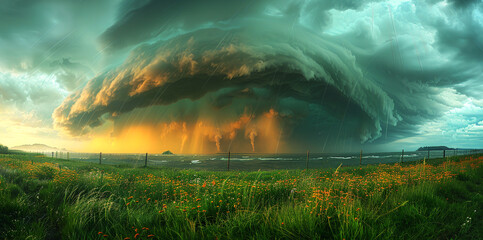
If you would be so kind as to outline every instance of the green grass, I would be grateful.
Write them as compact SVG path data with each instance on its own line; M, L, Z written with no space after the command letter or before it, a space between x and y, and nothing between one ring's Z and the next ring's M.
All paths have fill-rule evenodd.
M483 156L459 157L401 164L332 169L290 170L247 172L217 172L174 169L132 168L47 158L29 154L0 154L0 239L240 239L481 239L483 199L481 182L483 178Z

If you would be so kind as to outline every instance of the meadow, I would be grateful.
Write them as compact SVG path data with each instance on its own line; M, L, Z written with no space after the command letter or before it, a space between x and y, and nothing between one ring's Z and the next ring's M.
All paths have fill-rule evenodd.
M161 168L131 168L127 166L104 165L51 158L23 153L0 154L0 239L482 239L483 180L483 155L462 156L399 164L352 167L341 166L335 169L284 170L266 171L201 171Z

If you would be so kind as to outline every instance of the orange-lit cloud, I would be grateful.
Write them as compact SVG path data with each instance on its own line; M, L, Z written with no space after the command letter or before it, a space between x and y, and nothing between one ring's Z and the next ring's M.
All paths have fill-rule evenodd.
M130 153L144 152L159 153L168 150L178 154L201 154L230 151L235 152L277 152L281 144L285 152L289 150L281 140L282 131L277 119L278 113L272 109L268 112L264 113L259 116L250 116L246 114L242 114L238 119L216 126L212 121L206 120L199 120L191 124L184 122L177 122L173 121L165 123L138 125L130 125L123 128L119 134L114 135L109 131L95 135L83 150L89 152L107 152Z

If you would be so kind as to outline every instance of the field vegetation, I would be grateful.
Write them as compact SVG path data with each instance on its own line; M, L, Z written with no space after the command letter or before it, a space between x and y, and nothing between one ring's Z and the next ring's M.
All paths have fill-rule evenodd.
M246 171L215 172L178 169L138 168L97 164L49 158L32 154L11 153L0 155L0 239L482 239L483 180L482 155L464 156L400 164L347 167L342 166L336 169L286 170L252 172Z

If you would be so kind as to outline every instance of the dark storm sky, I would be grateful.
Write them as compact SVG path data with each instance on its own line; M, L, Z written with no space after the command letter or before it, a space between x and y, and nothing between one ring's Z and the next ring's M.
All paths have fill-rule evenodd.
M85 144L100 135L121 141L127 130L137 126L146 126L160 136L160 146L165 141L179 142L180 146L198 144L193 138L199 138L208 143L204 152L222 151L235 147L244 152L250 144L256 152L286 151L353 151L362 148L372 151L387 151L429 145L482 148L483 144L483 14L483 1L430 0L422 1L362 1L340 0L315 1L275 0L240 1L215 0L199 1L139 1L129 0L93 1L20 0L1 2L0 10L0 122L5 130L0 133L0 143L11 145L39 142L68 147Z

